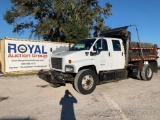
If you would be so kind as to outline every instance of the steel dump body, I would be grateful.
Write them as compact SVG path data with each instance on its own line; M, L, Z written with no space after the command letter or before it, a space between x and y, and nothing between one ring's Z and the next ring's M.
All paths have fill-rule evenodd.
M142 60L149 61L157 60L157 54L158 54L157 50L157 46L153 44L149 43L139 43L141 44L141 48L138 42L130 42L129 53L129 62L134 61L138 61ZM142 53L144 54L141 54L141 50L142 48Z

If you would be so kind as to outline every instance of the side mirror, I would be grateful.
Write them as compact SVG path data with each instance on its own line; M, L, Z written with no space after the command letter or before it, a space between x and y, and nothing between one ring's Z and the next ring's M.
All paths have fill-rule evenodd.
M52 50L54 49L50 48L50 52L54 51Z
M92 50L90 53L91 56L94 56L100 54L100 51L101 53L102 49L95 49L97 50Z
M102 50L102 48L100 48L96 51L98 51L99 54Z
M71 43L69 43L69 51L71 47Z
M97 55L97 51L90 51L90 55L93 56Z

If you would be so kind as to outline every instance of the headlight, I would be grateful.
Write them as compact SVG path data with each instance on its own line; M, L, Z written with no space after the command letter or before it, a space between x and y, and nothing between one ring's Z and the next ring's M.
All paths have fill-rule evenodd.
M74 67L72 66L65 66L65 72L74 72Z

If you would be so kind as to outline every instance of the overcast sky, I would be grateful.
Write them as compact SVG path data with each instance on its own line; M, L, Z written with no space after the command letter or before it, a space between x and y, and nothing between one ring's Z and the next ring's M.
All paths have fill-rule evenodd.
M113 15L112 15L107 19L105 21L105 25L107 25L111 27L112 28L120 27L128 25L136 24L138 27L141 41L144 42L151 42L159 45L160 47L160 0L99 0L102 7L105 2L109 2L113 5L112 10ZM12 33L13 27L12 25L8 25L3 19L3 16L6 10L10 8L11 6L10 0L0 0L0 27L0 38L6 37L6 36L10 38L18 38L27 39L29 36L29 32L27 31L20 35L15 33ZM134 41L138 41L137 36L135 33L135 29L136 28L132 27L128 29L132 32L132 38Z

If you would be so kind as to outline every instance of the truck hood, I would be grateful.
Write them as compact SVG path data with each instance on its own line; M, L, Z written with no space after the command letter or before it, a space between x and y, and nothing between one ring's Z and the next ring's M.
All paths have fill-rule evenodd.
M76 61L87 59L91 58L90 57L89 50L84 50L80 51L68 51L57 53L51 55L51 57L56 58L62 58L68 60L66 59L70 59L75 62Z
M56 53L50 56L54 57L58 57L65 56L72 54L76 53L74 52L76 51L65 51L57 53Z

